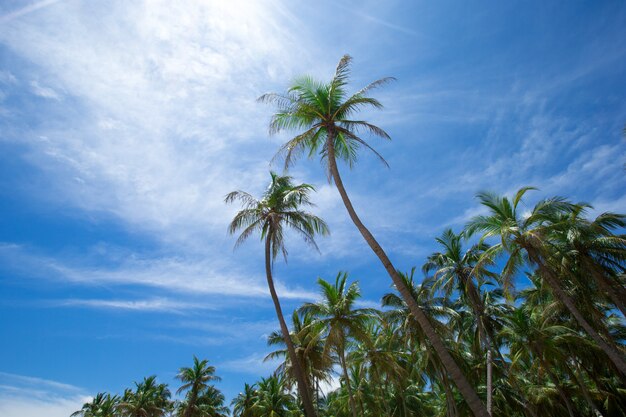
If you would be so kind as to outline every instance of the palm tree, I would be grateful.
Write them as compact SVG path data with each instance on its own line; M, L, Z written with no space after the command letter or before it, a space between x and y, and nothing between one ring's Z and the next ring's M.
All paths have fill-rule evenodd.
M253 406L257 399L257 392L254 385L250 385L246 383L244 386L244 391L240 393L232 400L231 405L233 408L233 417L255 417Z
M384 160L359 134L363 131L384 139L390 139L389 135L382 129L365 121L351 118L357 111L365 107L382 108L382 104L377 100L366 95L369 91L394 79L386 78L377 80L350 96L347 95L346 88L348 82L351 57L346 54L339 62L333 79L327 84L318 82L309 77L303 77L296 80L286 94L269 93L259 97L260 101L272 103L279 108L270 121L270 134L286 130L304 130L281 147L276 156L284 157L286 167L292 165L297 157L306 152L310 158L319 154L326 167L329 180L334 182L351 219L367 243L382 263L405 302L423 330L427 335L434 349L476 416L487 417L488 413L474 390L465 377L415 300L411 298L410 289L406 287L399 274L383 249L358 216L345 189L337 165L337 157L352 167L356 161L358 150L363 147L372 151L386 164Z
M583 218L584 208L579 209L559 221L563 227L555 231L556 243L565 260L569 260L565 267L566 272L578 272L578 274L568 274L582 286L589 288L595 293L603 293L603 297L607 297L620 311L626 318L626 289L623 281L626 259L626 236L613 234L614 229L624 229L626 225L626 216L613 213L603 213L592 221Z
M349 339L354 339L368 344L367 324L375 317L372 309L354 308L355 301L361 296L357 281L347 286L348 273L339 272L333 285L319 277L318 281L323 299L317 303L306 303L301 307L301 311L306 314L310 314L316 318L316 323L324 327L325 348L326 356L333 349L337 355L343 372L344 382L349 396L353 417L357 416L356 406L353 393L351 388L346 359L346 350Z
M177 391L178 394L184 391L188 390L186 397L184 410L182 416L185 417L190 417L195 414L197 398L200 393L208 387L207 382L212 381L220 381L219 377L215 375L215 368L208 365L208 360L204 360L200 361L195 355L193 358L194 363L192 367L186 367L180 368L179 372L176 378L180 380L183 384Z
M163 417L172 408L172 404L169 399L171 394L166 384L156 384L156 376L151 376L146 378L140 383L135 383L135 391L130 389L126 389L121 401L118 406L122 416L129 417Z
M494 275L484 268L485 261L477 267L481 254L489 248L483 241L473 246L468 251L463 251L463 234L455 234L451 229L447 229L436 240L441 247L443 251L431 254L422 268L425 274L435 270L433 291L442 289L448 298L456 291L462 302L470 307L473 313L480 339L486 352L487 362L487 413L492 414L492 346L495 338L493 324L486 315L480 289L480 280Z
M252 408L255 416L262 417L291 417L296 408L296 405L293 397L286 389L285 380L276 375L266 378L262 378L258 385L255 404Z
M71 414L72 417L115 417L117 412L117 408L119 401L119 397L114 395L114 397L107 393L98 393L92 400L91 402L85 403L81 409Z
M324 343L320 336L323 329L314 323L314 317L310 314L300 314L297 310L292 313L292 325L293 331L290 335L301 367L304 371L309 386L315 389L317 407L319 413L319 386L320 382L330 382L330 375L332 368L332 361L325 354L324 347ZM284 359L283 363L278 367L277 372L284 374L289 382L295 380L294 370L290 360L286 349L279 349L268 354L264 360L278 359ZM280 331L274 331L268 337L268 345L273 346L285 346L284 339Z
M196 396L193 407L189 407L189 398L180 402L177 411L177 416L183 417L188 415L195 417L227 417L229 413L229 409L224 405L225 399L224 395L215 387L209 385L201 389Z
M575 300L569 295L558 275L558 268L553 265L555 260L554 231L564 226L560 223L566 215L580 211L581 206L570 203L563 199L557 197L540 201L526 217L519 213L518 206L526 192L534 188L525 186L517 192L512 200L485 191L478 194L479 201L490 210L489 214L475 217L469 224L467 229L470 234L477 231L483 232L482 239L499 237L501 242L493 246L486 253L485 259L492 259L496 255L505 251L510 254L502 272L503 282L510 282L511 278L523 264L525 254L531 264L537 267L539 275L550 288L557 300L563 304L578 323L605 353L620 372L626 377L626 364L623 353L619 352L610 340L605 340L589 322L576 304Z
M304 184L294 185L290 176L280 176L272 172L270 185L260 200L243 191L235 191L228 194L225 198L226 203L231 203L237 200L243 204L243 209L238 212L230 224L228 229L231 234L243 229L236 243L235 248L256 232L260 232L261 238L265 240L265 265L267 282L282 332L296 376L299 392L308 417L316 417L310 394L310 389L307 385L304 373L300 365L284 319L278 296L273 282L272 271L273 263L278 254L282 253L286 260L287 252L284 245L284 230L290 228L302 236L306 243L317 249L314 237L319 234L328 235L328 227L322 219L300 208L304 206L312 206L308 193L315 190L312 185Z

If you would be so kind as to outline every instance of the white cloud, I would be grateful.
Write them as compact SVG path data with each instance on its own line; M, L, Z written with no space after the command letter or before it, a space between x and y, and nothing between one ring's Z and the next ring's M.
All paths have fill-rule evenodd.
M81 408L84 403L91 400L80 387L46 379L0 372L0 415L4 417L37 417L43 415L53 417L66 417Z
M40 85L38 81L33 80L30 84L32 93L36 95L43 98L55 100L61 100L61 96L52 88Z
M161 298L154 298L143 300L95 299L74 299L60 300L51 302L52 306L67 307L79 307L99 309L125 310L149 312L164 312L179 313L186 310L211 309L215 309L215 306L205 303L184 302Z
M268 292L264 276L254 275L233 267L228 262L219 264L215 262L201 259L168 257L138 258L129 253L122 262L112 265L97 267L80 265L75 262L38 255L27 251L23 246L0 243L0 257L5 265L20 273L28 272L29 275L47 279L54 279L70 283L92 286L104 284L122 286L139 285L187 294L204 295L216 295L238 297L267 297ZM282 299L312 299L314 294L296 287L288 287L279 281L275 284ZM160 307L174 310L183 305L163 300L143 301L134 304L135 309L142 307L146 309ZM116 300L108 303L119 303L117 307L130 309L133 305ZM197 304L189 301L188 308L196 308ZM98 301L92 299L91 306L95 307ZM87 307L87 300L82 304ZM101 301L100 306L106 307Z
M13 19L0 34L1 41L40 67L44 79L57 81L44 87L34 81L31 86L36 95L58 99L58 90L64 91L77 99L84 108L79 120L56 120L42 129L48 141L31 140L31 162L45 168L53 177L56 188L49 197L94 212L109 212L136 227L158 233L160 239L180 242L222 230L233 210L222 203L223 195L243 185L259 186L264 182L272 146L266 143L267 109L254 101L275 80L289 79L295 67L307 63L305 42L289 30L298 22L285 18L286 9L276 1L190 2L178 6L168 1L146 1L141 3L115 2L102 7L94 3L62 2L29 20Z

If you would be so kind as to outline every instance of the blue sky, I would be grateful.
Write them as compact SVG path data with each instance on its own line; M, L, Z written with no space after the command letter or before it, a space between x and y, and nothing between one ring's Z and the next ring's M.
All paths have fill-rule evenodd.
M225 227L237 208L223 205L223 195L238 188L260 195L269 179L268 162L287 135L268 138L267 125L272 108L254 102L263 92L284 90L292 78L305 73L327 80L344 52L353 55L353 88L387 75L399 80L376 93L386 110L362 115L391 133L392 143L373 143L390 163L390 170L365 153L351 173L343 166L346 185L360 214L400 268L408 271L434 249L433 238L446 227L459 228L480 210L473 197L479 189L508 193L526 184L541 188L529 200L553 194L594 204L594 212L626 210L626 146L621 132L626 122L626 7L622 1L386 2L189 1L183 6L164 1L7 0L0 4L0 336L0 416L66 415L98 391L118 392L151 373L171 384L178 367L189 365L193 354L209 359L223 379L219 386L230 399L243 385L271 372L275 364L261 362L268 350L264 337L277 326L264 279L261 243L253 240L235 252ZM286 312L317 297L316 276L332 279L339 270L347 270L363 289L363 304L374 305L389 288L389 279L349 221L335 189L328 185L317 161L301 161L290 174L318 187L316 212L329 222L333 235L320 241L321 254L313 253L293 236L288 236L289 265L277 264L276 276Z

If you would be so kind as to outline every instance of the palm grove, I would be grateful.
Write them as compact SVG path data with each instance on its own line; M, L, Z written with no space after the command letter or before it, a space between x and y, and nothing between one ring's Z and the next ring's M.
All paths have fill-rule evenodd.
M274 374L245 387L231 404L234 417L324 416L329 417L386 416L626 416L626 328L624 324L626 292L626 215L605 212L594 219L587 216L590 206L558 197L544 198L527 211L521 209L525 197L535 189L527 187L508 197L481 191L477 196L485 214L473 218L462 231L445 230L436 240L438 250L423 261L423 278L415 276L417 270L399 271L355 210L342 181L338 161L352 168L361 149L370 150L386 164L383 158L362 138L363 134L389 140L386 131L357 117L359 110L383 107L369 92L393 79L383 77L349 96L347 89L351 57L342 57L330 82L322 83L307 76L297 79L285 93L264 94L259 100L275 106L276 111L270 122L270 134L288 130L297 134L276 153L288 170L302 155L320 159L330 182L335 185L352 221L391 278L392 291L382 297L380 309L358 308L359 286L345 271L328 280L319 278L320 302L304 304L290 315L291 327L287 324L273 280L273 263L280 254L286 259L285 234L290 229L315 249L317 237L329 234L325 221L311 213L313 185L295 183L292 177L271 172L271 183L260 199L242 190L227 194L225 202L242 205L229 227L230 234L238 234L236 247L251 237L260 237L264 248L266 278L280 328L267 341L275 350L267 357L282 362ZM151 376L119 396L100 393L75 414L90 416L154 416L215 417L230 414L222 394L210 382L218 379L208 362L194 358L194 366L179 370L181 400L172 401L169 389ZM336 380L339 387L329 392L323 389Z

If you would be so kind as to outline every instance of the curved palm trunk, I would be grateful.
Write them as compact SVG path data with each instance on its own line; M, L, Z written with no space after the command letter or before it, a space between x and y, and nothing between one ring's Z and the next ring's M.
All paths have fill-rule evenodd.
M404 301L427 337L448 373L463 396L469 407L476 417L490 417L484 405L448 351L426 316L415 301L399 274L382 248L371 233L361 221L355 211L344 187L337 166L333 141L333 135L329 131L327 142L327 154L330 172L350 217L362 236L379 259L388 273Z
M356 411L356 406L352 390L350 383L349 375L347 369L344 349L342 346L339 353L341 365L349 398L350 405L353 417L358 417Z
M623 381L626 374L626 362L623 357L617 349L602 338L596 330L590 325L576 306L574 301L564 290L553 273L536 254L532 248L525 248L531 261L537 265L540 273L552 290L556 298L563 303L579 324L598 345L605 353L620 372L622 373L621 377Z
M303 371L300 366L289 332L288 328L284 319L279 300L275 289L272 275L271 260L271 244L270 237L271 233L268 233L265 243L265 257L266 277L272 300L274 304L278 320L279 320L281 330L295 374L298 387L298 391L302 400L305 410L306 417L317 417L312 403L305 377Z

